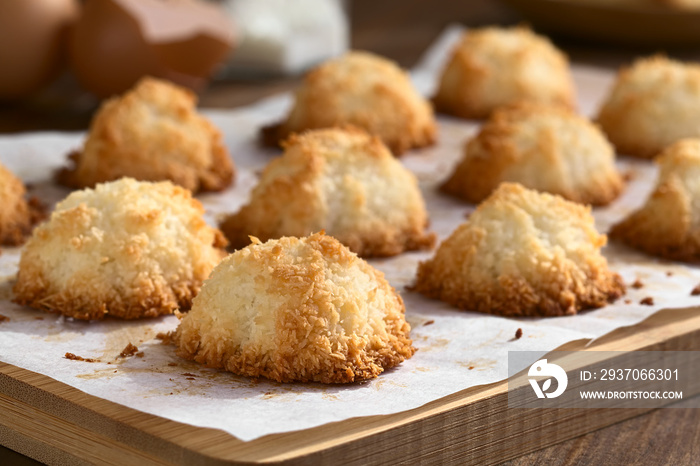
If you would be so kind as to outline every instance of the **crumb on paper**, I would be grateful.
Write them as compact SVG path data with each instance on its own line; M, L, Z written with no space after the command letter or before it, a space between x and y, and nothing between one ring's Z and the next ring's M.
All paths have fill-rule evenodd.
M666 273L666 277L667 276L669 277L674 275L675 274L671 271L667 271Z
M624 302L626 304L631 304L632 302L632 300L630 299L625 299Z
M10 321L10 318L4 315L1 315L0 313L0 324L1 322Z
M37 316L33 318L36 320L44 320L44 317L40 316Z
M100 360L99 359L89 358L85 358L74 354L69 352L66 352L64 356L65 359L80 361L92 363L95 362L100 362Z
M629 182L633 180L636 176L636 174L634 170L632 169L630 169L622 173L623 180L626 182Z
M636 289L640 289L644 287L644 283L641 280L637 279L631 285L632 288Z
M644 297L640 302L641 305L645 305L652 306L654 305L654 302L653 297Z
M173 367L177 367L178 365L178 364L174 362L171 362L167 364L168 366Z
M696 296L700 295L700 284L698 284L692 289L690 295L692 296Z
M171 344L174 333L175 332L160 332L156 335L156 339L157 339L161 340L161 344L166 345L167 345Z
M186 380L197 380L193 377L186 377Z
M423 326L428 326L433 324L436 322L433 320L429 320L425 322L424 321Z
M469 367L468 365L468 370L472 370L476 368L475 367L474 365L470 365Z
M517 340L521 338L523 334L522 328L518 328L515 333L515 340Z
M124 358L132 356L138 352L138 347L129 342L125 348L123 349L119 355L120 357Z
M144 352L142 351L140 351L135 354L136 357L143 358L144 356Z
M182 373L183 376L192 377L196 377L196 375L188 372L184 373Z

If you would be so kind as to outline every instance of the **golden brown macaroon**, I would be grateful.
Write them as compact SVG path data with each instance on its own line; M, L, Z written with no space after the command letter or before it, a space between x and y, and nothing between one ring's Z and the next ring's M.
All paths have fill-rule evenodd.
M651 159L669 145L683 138L700 137L700 65L682 63L659 56L637 60L631 67L621 70L611 91L599 112L597 121L619 153Z
M361 256L392 256L404 251L428 248L434 244L435 236L425 231L428 221L425 205L415 176L398 162L379 139L356 128L347 127L309 131L300 135L294 134L285 142L285 153L266 167L258 184L253 191L249 203L223 221L220 227L234 248L242 248L250 243L250 235L266 240L286 236L305 236L316 231L324 230Z
M18 178L4 166L0 163L0 244L10 246L21 245L36 223L45 218L45 210L43 205L35 198L26 199L26 189L22 181Z
M567 57L545 37L537 35L525 27L503 28L490 27L467 31L454 49L451 57L442 73L433 102L437 111L464 118L485 118L498 107L524 101L558 105L575 108L575 91Z
M655 160L660 169L657 185L643 207L634 212L611 229L610 237L650 254L670 259L694 263L700 263L700 139L686 139L673 144L661 153Z
M287 237L262 243L257 242L228 256L214 270L193 303L191 311L182 319L175 336L179 356L216 368L251 377L264 377L281 382L349 383L371 378L411 357L415 351L410 338L410 327L404 318L405 308L400 295L390 286L381 273L352 253L335 239L320 233L304 238Z
M233 163L223 143L221 132L195 110L196 96L190 91L168 82L150 78L142 78L133 89L120 97L114 97L103 103L93 120L83 149L70 155L74 166L61 170L58 175L59 182L73 188L93 187L97 183L112 181L125 176L144 181L160 181L169 180L194 192L223 190L232 183L234 172Z
M469 140L465 147L465 155L450 177L442 186L442 190L473 203L478 203L487 197L503 182L517 182L528 188L559 195L574 202L597 205L606 205L615 199L624 188L624 182L615 165L615 154L612 147L598 128L585 119L564 108L535 104L518 104L495 111L476 136Z
M294 104L287 118L280 124L262 129L263 142L269 145L278 145L292 133L312 129L326 128L352 124L380 137L396 156L410 149L432 145L436 138L436 125L431 105L414 88L408 75L393 62L370 53L354 51L320 65L307 74L302 85L296 92Z
M79 319L99 319L109 315L126 319L132 319L169 314L178 309L188 309L202 282L224 255L225 240L219 231L208 226L203 219L204 208L188 191L169 182L151 183L124 178L111 183L99 184L95 188L74 192L57 205L49 220L36 228L21 255L17 280L13 291L17 303Z
M601 307L624 294L624 286L619 275L610 271L599 249L606 244L606 237L595 230L593 217L588 207L566 201L561 197L526 189L517 184L504 183L447 239L440 245L434 258L419 265L415 289L430 297L442 300L460 309L507 316L555 316L576 314L580 310Z

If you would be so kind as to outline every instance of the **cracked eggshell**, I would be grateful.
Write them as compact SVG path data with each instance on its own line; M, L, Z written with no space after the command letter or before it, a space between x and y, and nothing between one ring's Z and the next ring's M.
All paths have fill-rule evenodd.
M14 99L26 96L40 89L56 77L64 64L65 34L69 25L77 16L78 4L76 0L16 0L12 1L0 1L0 76L0 99Z
M123 92L132 87L139 78L148 75L163 78L194 89L201 88L218 65L227 58L233 47L234 40L233 25L218 6L195 0L87 0L80 18L73 29L70 42L70 55L71 65L78 80L84 87L100 97L105 97Z

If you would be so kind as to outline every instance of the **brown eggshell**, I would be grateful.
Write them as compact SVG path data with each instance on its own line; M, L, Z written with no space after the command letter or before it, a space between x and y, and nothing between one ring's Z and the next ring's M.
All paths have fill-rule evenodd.
M67 27L77 17L78 7L77 0L0 0L0 99L14 99L26 96L40 89L56 77L65 61L64 48L65 35Z
M193 0L87 0L80 18L73 29L70 44L70 54L71 64L78 80L87 89L101 97L122 93L133 86L140 77L148 75L160 77L195 89L202 86L218 64L229 55L233 44L233 27L223 13L214 6Z

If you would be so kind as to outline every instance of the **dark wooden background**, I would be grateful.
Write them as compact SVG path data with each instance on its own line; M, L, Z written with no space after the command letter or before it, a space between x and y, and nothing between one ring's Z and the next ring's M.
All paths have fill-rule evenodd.
M661 409L519 458L508 463L513 466L533 464L645 464L650 465L675 464L700 464L700 409L688 408L694 400L686 400L676 408ZM369 50L393 59L405 67L411 67L430 44L449 23L460 23L470 26L497 24L516 24L525 21L514 11L495 0L357 0L349 2L352 27L352 48ZM29 102L17 103L0 103L0 133L39 130L85 130L98 102L79 90L70 76L66 75L40 96ZM265 81L215 82L200 95L202 107L229 108L254 102L259 98L294 88L299 78L281 78ZM655 49L603 47L555 36L554 41L569 54L573 61L592 63L615 68L639 55L660 51ZM31 460L0 446L0 464L36 464ZM678 53L688 54L687 50Z

